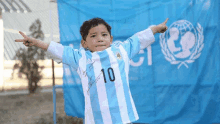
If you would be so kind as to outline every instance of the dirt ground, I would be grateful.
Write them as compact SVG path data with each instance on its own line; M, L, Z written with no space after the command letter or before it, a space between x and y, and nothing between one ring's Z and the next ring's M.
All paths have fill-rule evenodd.
M4 96L0 96L0 124L53 124L53 102L52 93L36 93L38 94L28 95L18 95ZM57 120L57 124L83 124L83 120L84 119L75 117L67 116L64 111L64 106L63 93L61 92L57 92L56 103L56 110L57 115L56 120Z

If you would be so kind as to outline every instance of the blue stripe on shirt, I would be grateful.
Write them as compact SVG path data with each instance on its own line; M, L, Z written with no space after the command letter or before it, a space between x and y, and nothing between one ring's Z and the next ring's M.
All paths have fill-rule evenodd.
M87 63L86 69L86 73L88 77L88 89L87 93L89 93L91 103L91 107L93 114L95 123L98 124L102 124L104 123L103 120L100 108L100 105L98 95L96 83L94 68L92 64L92 63L88 64ZM86 52L87 56L87 61L88 59L92 60L92 53L90 52Z
M106 89L106 90L109 106L109 110L111 115L112 123L115 124L119 122L122 122L120 113L118 101L116 93L115 82L110 80L111 77L111 79L117 78L117 75L112 76L114 75L112 74L115 73L111 71L113 71L111 66L110 59L112 58L109 58L108 52L105 50L101 52L98 52L98 55L103 59L99 60L101 61L102 67L103 68L106 80L106 84L104 81ZM109 75L109 73L110 74L110 78Z

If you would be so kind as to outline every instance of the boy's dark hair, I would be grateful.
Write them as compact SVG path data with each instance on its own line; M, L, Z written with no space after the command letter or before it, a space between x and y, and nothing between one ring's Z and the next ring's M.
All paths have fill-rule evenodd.
M84 22L80 28L80 33L84 41L85 39L86 41L86 38L88 34L90 29L99 25L100 24L101 24L105 25L111 37L111 26L106 22L102 19L100 18L93 18L89 20Z

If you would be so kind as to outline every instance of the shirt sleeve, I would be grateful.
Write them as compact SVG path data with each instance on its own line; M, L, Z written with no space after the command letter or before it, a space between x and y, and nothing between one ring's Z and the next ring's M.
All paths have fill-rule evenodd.
M61 63L62 62L62 58L64 47L63 45L62 47L62 44L57 43L53 41L51 41L47 50L47 56L51 59L52 59L58 63Z
M154 26L151 26L148 28L135 34L137 36L138 36L140 44L140 49L144 49L150 45L155 41L155 38L152 31L150 27L153 27Z
M140 50L145 48L147 47L155 41L155 38L151 29L149 28L147 29L146 29L137 33L131 37L129 38L124 42L120 43L126 51L128 55L129 59L132 59L135 55L139 53Z
M79 50L75 49L71 48L73 47L68 46L64 46L61 44L51 41L51 42L47 50L48 57L49 57L58 63L62 63L61 62L68 65L72 66L76 68L78 67L78 63L80 56Z

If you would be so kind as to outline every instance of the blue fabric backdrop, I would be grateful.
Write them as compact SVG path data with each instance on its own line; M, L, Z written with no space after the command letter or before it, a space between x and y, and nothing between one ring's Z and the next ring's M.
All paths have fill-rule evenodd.
M167 25L170 28L164 33L155 35L156 40L154 44L145 49L140 51L139 53L131 62L129 77L131 92L140 118L136 123L180 123L185 124L196 123L201 124L216 123L220 123L220 53L219 49L220 45L220 0L186 0L182 1L172 0L108 0L104 1L100 0L57 0L59 17L60 41L63 45L70 45L78 50L80 44L81 38L79 30L83 22L94 17L100 17L106 20L112 27L112 33L115 42L117 40L123 41L137 32L145 29L152 25L156 25L162 22L167 18L169 18ZM84 117L84 99L81 81L75 70L66 65L63 65L64 72L63 77L64 105L66 114L70 116Z

